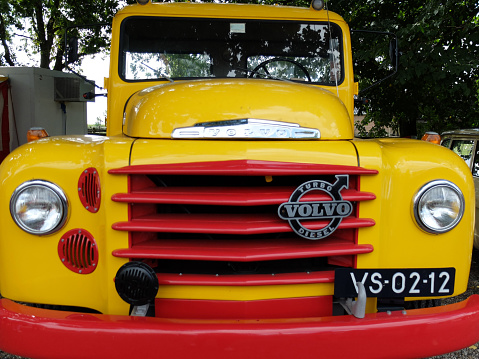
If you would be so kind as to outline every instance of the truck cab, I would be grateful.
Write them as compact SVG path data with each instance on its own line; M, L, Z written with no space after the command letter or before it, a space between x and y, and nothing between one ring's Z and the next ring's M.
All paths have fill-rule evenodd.
M107 136L62 136L45 138L19 147L0 166L0 302L0 349L31 358L138 357L289 358L298 354L305 358L414 358L442 354L475 344L479 339L476 328L479 317L479 296L454 304L439 306L440 299L457 297L467 289L474 231L474 186L468 166L448 149L421 141L401 139L356 139L353 134L354 97L359 93L353 74L350 30L342 18L314 2L310 8L237 4L157 3L144 2L121 9L113 21L109 78L104 80L108 95Z

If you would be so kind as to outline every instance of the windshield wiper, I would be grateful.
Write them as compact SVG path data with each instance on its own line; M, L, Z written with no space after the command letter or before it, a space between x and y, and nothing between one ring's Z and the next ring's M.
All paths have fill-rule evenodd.
M172 83L175 81L171 78L165 75L159 70L157 70L151 67L145 63L144 62L140 62L140 64L149 69L153 71L156 73L160 74L162 77L157 78L160 79L165 79Z
M264 73L257 72L253 72L253 70L246 69L238 67L235 67L232 69L240 71L244 73L249 77L247 78L253 78L255 77L250 77L251 74L257 74L265 77L259 77L262 78L267 78L275 80L293 83L296 82L289 79L284 78L280 78L272 75L268 73L264 74Z

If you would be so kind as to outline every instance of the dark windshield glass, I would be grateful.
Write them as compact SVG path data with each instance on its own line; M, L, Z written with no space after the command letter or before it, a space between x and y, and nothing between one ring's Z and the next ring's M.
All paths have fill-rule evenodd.
M163 78L248 77L276 78L311 82L334 86L342 81L343 75L342 65L341 30L337 25L323 22L271 21L242 21L219 19L211 19L144 17L134 17L123 20L120 53L120 76L126 80L147 80Z

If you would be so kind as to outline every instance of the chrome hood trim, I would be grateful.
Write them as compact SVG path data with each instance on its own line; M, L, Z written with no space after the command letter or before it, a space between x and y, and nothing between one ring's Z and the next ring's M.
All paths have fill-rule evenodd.
M242 119L198 123L193 126L174 129L171 136L172 139L233 139L269 139L273 140L290 139L301 140L320 139L320 131L317 129L301 127L299 124L286 122L267 120L246 118Z

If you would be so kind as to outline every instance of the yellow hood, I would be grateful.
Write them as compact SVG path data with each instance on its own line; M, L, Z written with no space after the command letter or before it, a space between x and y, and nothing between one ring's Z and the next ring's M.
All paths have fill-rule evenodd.
M214 79L169 83L148 88L137 93L130 99L126 111L123 132L128 136L142 138L171 138L172 131L177 128L193 126L198 123L245 119L256 119L296 123L303 127L318 129L322 140L345 140L353 138L353 131L350 118L346 108L337 96L326 90L314 86L274 80L246 79Z

